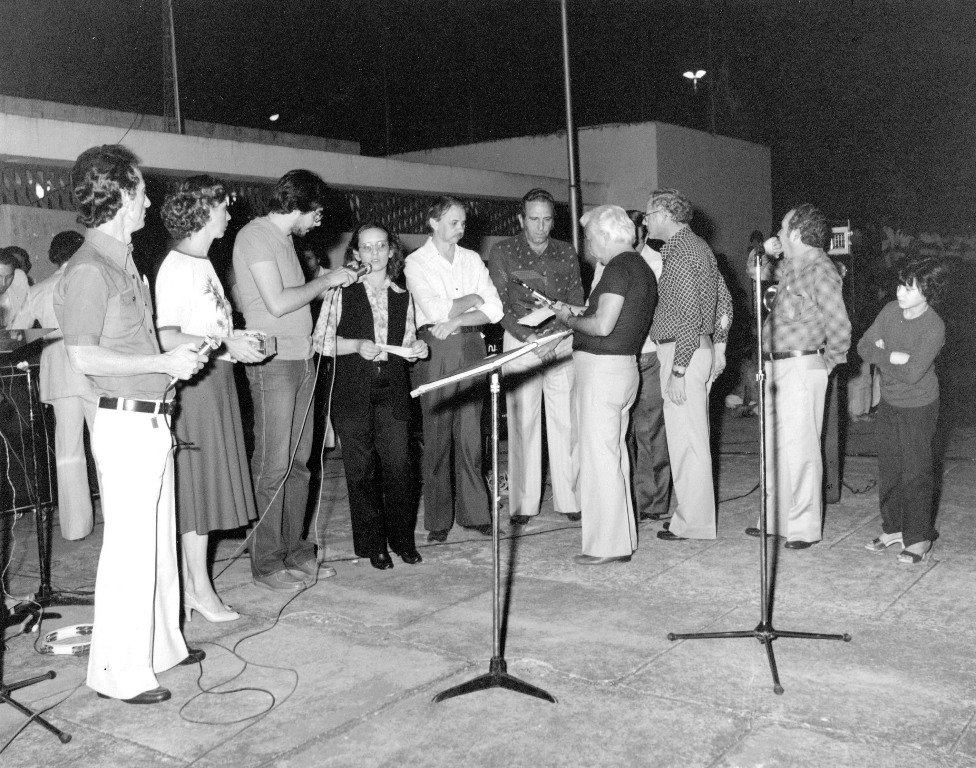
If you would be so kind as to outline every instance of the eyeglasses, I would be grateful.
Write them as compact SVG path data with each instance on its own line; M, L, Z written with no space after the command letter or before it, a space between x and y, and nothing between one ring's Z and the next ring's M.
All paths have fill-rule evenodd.
M655 214L660 213L666 213L668 212L664 209L654 209L656 210L648 211L645 215L645 220L649 217Z
M313 222L316 224L320 224L323 219L323 209L316 209L313 214Z
M379 254L389 250L389 245L388 241L381 241L373 243L360 243L358 250L360 253Z

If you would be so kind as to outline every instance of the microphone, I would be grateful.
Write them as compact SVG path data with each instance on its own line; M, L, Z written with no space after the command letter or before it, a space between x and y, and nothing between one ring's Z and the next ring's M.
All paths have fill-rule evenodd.
M519 278L513 276L509 278L511 282L529 291L533 296L547 307L551 309L555 303L554 301L539 291L533 288Z
M352 271L354 271L358 279L372 272L372 265L367 263L361 263ZM351 265L349 268L352 269Z
M199 354L203 354L208 355L222 345L222 342L214 337L209 335L207 335L195 351ZM173 387L178 382L178 377L172 376L166 390L167 391Z

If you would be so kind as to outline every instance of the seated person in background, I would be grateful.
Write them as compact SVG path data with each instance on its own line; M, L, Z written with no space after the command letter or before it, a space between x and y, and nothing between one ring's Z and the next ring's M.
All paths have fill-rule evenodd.
M27 299L28 292L30 287L26 275L19 267L20 261L5 248L0 254L0 330L5 330L29 327L31 323L24 324L28 319L22 315Z

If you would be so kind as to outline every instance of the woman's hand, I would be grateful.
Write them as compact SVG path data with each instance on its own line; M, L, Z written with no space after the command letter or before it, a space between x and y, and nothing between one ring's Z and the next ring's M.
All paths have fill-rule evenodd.
M428 345L423 341L418 339L410 345L411 355L406 359L410 360L414 360L427 357L429 352Z
M381 352L380 348L372 341L362 339L358 341L357 353L364 359L370 361L374 360Z
M222 340L224 345L234 361L251 364L262 362L267 356L258 351L258 346L259 342L258 338L252 335L234 335L236 336L226 337Z

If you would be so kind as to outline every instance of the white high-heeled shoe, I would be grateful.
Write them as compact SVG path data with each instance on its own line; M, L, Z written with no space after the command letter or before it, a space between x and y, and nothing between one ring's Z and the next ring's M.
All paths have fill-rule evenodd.
M184 610L187 623L192 620L192 611L196 611L208 621L212 623L217 623L234 621L240 619L241 615L235 611L229 610L213 612L208 609L204 606L191 594L184 592L183 596L184 600Z

